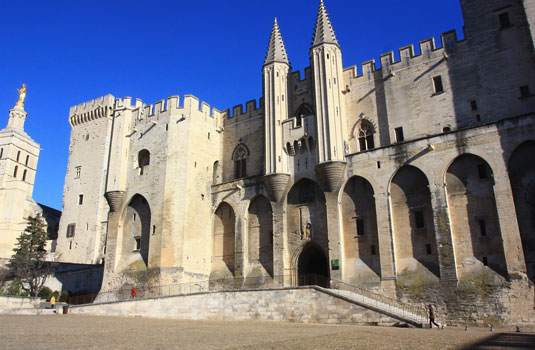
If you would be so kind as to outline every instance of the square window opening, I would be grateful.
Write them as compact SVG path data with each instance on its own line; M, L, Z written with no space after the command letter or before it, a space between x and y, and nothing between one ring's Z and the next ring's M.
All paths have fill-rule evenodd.
M520 93L521 97L527 97L531 96L530 89L529 90L529 85L524 85L526 86L522 86L518 89L520 89Z
M505 12L498 15L499 20L501 29L508 28L512 26L508 12Z

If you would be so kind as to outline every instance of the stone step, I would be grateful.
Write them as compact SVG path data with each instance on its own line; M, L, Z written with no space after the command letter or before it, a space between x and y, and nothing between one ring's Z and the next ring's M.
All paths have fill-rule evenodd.
M353 301L364 306L384 312L386 314L392 315L398 318L409 322L414 325L421 327L426 323L427 319L421 315L412 312L408 310L404 309L402 305L393 305L374 299L370 297L359 294L355 292L351 291L336 289L328 289L332 293Z

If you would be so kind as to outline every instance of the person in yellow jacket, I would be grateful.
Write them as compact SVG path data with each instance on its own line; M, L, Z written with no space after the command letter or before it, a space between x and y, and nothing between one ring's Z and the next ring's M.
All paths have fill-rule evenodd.
M55 307L55 302L56 300L54 295L52 295L50 299L51 310L52 309L56 308Z

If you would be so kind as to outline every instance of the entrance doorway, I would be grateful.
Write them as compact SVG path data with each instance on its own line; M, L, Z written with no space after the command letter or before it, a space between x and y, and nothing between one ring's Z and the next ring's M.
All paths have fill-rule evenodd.
M327 259L320 248L309 242L303 249L299 257L298 264L298 286L315 285L328 288L329 286L329 268Z

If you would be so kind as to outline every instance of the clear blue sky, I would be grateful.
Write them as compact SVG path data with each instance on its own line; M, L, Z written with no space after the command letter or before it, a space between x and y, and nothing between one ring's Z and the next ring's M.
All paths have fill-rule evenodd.
M24 130L42 147L33 196L36 201L61 210L64 179L67 164L70 129L68 122L69 107L109 93L117 97L131 96L149 103L174 95L191 94L221 110L262 96L261 71L274 18L277 17L293 70L302 70L309 65L309 53L319 0L222 1L218 0L188 1L154 0L150 1L0 0L0 129L7 125L9 109L13 107L18 97L17 89L25 82L28 88L25 108L28 114ZM404 0L358 1L324 0L342 50L344 67L359 65L365 61L379 58L380 54L393 50L409 44L417 46L419 41L434 36L438 45L440 33L455 29L461 39L463 20L458 0Z

